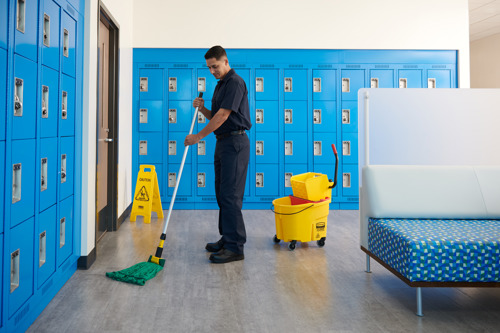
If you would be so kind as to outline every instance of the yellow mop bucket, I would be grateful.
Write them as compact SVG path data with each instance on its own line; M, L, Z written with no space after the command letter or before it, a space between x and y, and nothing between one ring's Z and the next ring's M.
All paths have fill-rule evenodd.
M322 200L326 198L331 198L331 183L326 175L318 173L308 172L310 173L306 173L297 175L291 177L291 183L294 196L300 198L312 201L318 201Z

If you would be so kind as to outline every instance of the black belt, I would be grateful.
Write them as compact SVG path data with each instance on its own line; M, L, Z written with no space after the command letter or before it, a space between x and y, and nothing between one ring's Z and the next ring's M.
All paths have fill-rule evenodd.
M238 131L233 131L220 134L216 135L216 139L218 140L229 137L230 136L240 135L245 133L245 130L236 130Z

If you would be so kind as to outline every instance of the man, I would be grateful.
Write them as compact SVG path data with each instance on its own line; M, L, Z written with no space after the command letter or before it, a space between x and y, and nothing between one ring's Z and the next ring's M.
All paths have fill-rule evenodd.
M248 91L244 80L230 67L225 49L220 46L214 46L208 50L205 55L206 63L212 75L219 81L213 93L211 110L207 109L202 98L196 98L192 103L210 121L199 133L186 136L184 145L193 145L197 143L203 138L213 132L217 139L214 157L215 183L215 190L219 211L219 232L222 236L220 240L206 245L206 250L213 253L210 257L211 263L225 263L244 259L243 247L246 240L246 232L241 210L245 187L250 147L249 140L245 132L251 128L248 98Z

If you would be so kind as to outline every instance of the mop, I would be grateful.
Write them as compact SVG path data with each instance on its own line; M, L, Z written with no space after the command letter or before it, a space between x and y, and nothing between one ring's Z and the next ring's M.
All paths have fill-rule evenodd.
M163 231L160 237L160 241L155 254L150 256L147 262L142 262L123 270L111 272L107 272L106 276L115 280L139 285L143 286L146 282L146 281L155 277L157 273L163 269L165 263L165 259L161 259L164 243L166 239L166 232L175 200L187 154L189 146L185 146L184 152L179 171L177 180L171 200L167 217L164 226ZM198 106L195 110L190 129L189 134L192 134L198 111ZM200 92L199 96L200 98L204 95Z

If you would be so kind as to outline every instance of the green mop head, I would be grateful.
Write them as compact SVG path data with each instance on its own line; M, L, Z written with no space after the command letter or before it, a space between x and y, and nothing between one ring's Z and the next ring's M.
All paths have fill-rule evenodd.
M151 262L152 255L150 256L147 262L142 262L123 270L112 272L107 272L106 276L117 281L120 281L139 285L143 286L147 280L151 279L155 277L157 273L163 269L165 263L165 259L160 259L158 264Z

